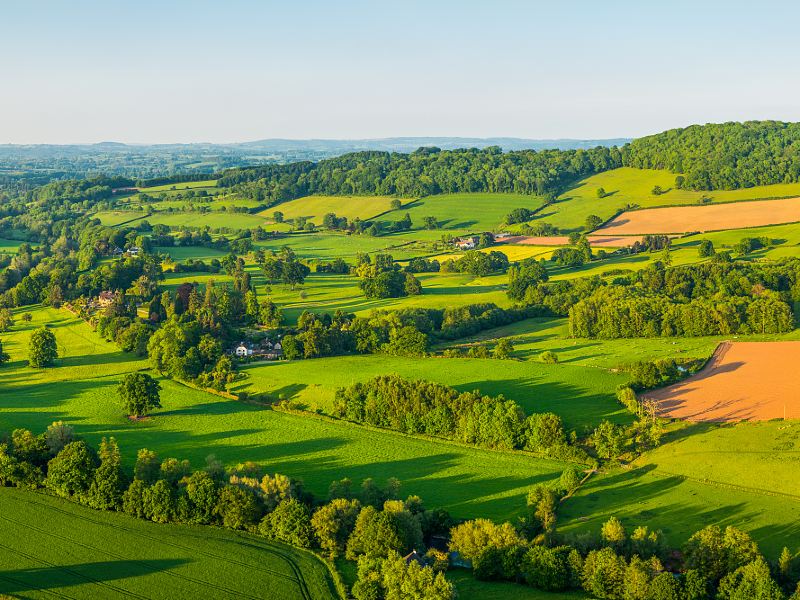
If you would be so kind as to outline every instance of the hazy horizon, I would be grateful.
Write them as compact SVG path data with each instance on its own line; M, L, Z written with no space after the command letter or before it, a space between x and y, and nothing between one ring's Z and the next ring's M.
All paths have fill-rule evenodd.
M800 121L800 82L796 60L800 45L794 31L800 6L785 2L744 3L680 1L661 6L622 0L601 5L587 0L566 6L506 0L493 3L442 1L435 4L413 1L391 6L353 1L332 4L316 1L293 4L234 0L225 3L176 1L167 4L146 0L133 4L92 0L72 4L46 0L37 3L9 2L0 25L0 49L7 58L0 66L5 93L0 98L0 144L82 144L109 141L133 144L198 143L226 144L268 139L378 139L396 137L507 137L542 140L632 138L693 124L766 119Z

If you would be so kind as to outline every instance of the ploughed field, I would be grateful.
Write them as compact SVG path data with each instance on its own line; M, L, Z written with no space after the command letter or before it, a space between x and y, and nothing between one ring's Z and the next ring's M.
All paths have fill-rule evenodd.
M660 415L666 417L697 421L729 422L747 420L757 421L783 418L790 419L800 419L800 379L796 370L800 353L800 341L781 341L777 342L725 342L720 345L705 368L695 375L675 384L647 394L647 398L656 401Z
M665 207L623 212L606 225L596 231L608 235L663 234L677 234L695 231L711 231L782 224L800 221L800 197L786 199L740 202L718 205Z

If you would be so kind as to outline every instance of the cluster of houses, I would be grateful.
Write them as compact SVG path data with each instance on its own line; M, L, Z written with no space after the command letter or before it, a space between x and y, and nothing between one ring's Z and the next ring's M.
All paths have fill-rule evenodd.
M453 240L454 245L461 250L470 250L476 248L480 242L480 236L476 235L460 237ZM503 232L496 234L489 233L494 242L501 242L511 237L510 233Z
M139 255L141 251L141 248L134 246L124 250L118 247L115 247L112 252L115 257L130 256L134 257Z
M256 358L268 360L276 360L282 358L283 354L282 345L280 341L273 342L265 339L259 343L241 342L229 352L239 358Z

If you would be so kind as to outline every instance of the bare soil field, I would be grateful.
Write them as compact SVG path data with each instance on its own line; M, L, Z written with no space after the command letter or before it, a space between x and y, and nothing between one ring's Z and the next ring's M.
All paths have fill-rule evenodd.
M568 236L513 236L497 242L504 243L526 245L549 246L564 246L569 245L569 240ZM627 236L588 235L587 237L592 247L623 247L631 245L637 241L641 241L642 235Z
M791 223L800 221L800 198L739 202L714 205L665 207L624 212L596 231L611 235L677 234L698 231L702 232Z
M800 378L797 367L800 356L800 341L781 341L777 342L723 342L717 349L707 365L698 373L679 383L645 394L645 398L656 401L660 416L696 421L731 422L746 420L759 421L782 418L791 419L800 419Z

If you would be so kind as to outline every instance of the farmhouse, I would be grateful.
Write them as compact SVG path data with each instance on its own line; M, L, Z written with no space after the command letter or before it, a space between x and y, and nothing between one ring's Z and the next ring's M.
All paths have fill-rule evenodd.
M253 357L261 358L269 360L277 360L283 356L282 344L278 341L274 343L268 340L264 340L261 344L255 344L247 342L241 342L235 347L228 352L240 358Z
M134 256L132 257L138 256L141 250L139 247L133 246L126 251L127 256Z
M252 356L254 352L252 344L247 344L244 342L240 342L240 344L234 348L233 353L238 357L245 357Z
M477 236L469 236L455 239L454 242L455 246L462 250L474 249L478 243L480 238Z
M96 305L100 308L105 308L111 305L114 301L116 297L116 293L111 291L102 291L97 298Z

